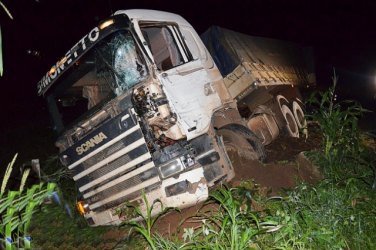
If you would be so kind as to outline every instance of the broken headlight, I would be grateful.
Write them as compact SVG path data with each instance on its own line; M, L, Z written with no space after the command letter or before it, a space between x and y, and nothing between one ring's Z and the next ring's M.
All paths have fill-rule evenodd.
M175 174L182 171L184 168L182 161L178 158L160 166L159 169L161 174L163 178L166 178Z

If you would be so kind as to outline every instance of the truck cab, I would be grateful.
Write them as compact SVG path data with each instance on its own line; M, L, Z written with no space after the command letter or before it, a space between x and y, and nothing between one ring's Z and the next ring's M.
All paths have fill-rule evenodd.
M208 189L218 183L231 180L235 173L224 146L223 138L216 134L212 121L213 114L232 101L224 84L223 79L212 58L195 31L188 22L178 15L159 11L145 10L128 10L117 12L94 28L71 48L45 75L38 83L38 94L46 98L57 137L56 144L60 152L59 157L63 165L71 172L80 193L78 207L90 225L96 226L101 225L118 224L133 217L127 211L127 203L135 204L145 211L146 207L142 198L143 193L150 203L158 199L166 206L185 208L208 198Z

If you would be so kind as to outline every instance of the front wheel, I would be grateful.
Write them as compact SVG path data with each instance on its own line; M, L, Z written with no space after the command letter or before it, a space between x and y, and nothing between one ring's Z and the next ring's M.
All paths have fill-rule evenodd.
M222 128L217 131L218 135L222 136L224 144L226 148L227 152L232 152L236 153L241 157L252 160L261 160L261 161L265 160L266 156L264 148L260 140L249 130L245 134L245 131L240 131L247 128L243 127L241 130L237 130L237 126L231 128L231 124L228 128Z

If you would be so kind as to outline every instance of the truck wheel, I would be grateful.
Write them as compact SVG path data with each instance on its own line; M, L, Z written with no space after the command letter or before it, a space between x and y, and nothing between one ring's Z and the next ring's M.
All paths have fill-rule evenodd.
M299 99L297 99L293 101L292 108L295 119L297 124L299 128L301 133L306 137L304 138L308 138L308 133L307 122L305 116L304 111L302 108L303 104L302 103Z
M277 94L276 99L280 108L283 106L281 105L287 105L288 107L289 103L289 102L287 98L282 95L278 95Z
M289 107L287 105L283 104L281 107L281 111L284 118L286 122L286 126L284 128L285 132L290 136L292 137L299 138L299 129L297 123L293 114Z
M292 104L292 111L296 122L299 128L301 129L306 127L306 121L305 117L304 112L301 106L298 102L299 101L294 100Z
M227 153L231 154L234 153L238 155L240 157L252 160L256 160L259 158L257 154L253 149L246 139L237 133L227 129L220 129L217 134L221 136L222 136L223 140Z
M226 150L231 151L236 151L239 155L249 159L256 159L262 161L266 159L265 151L261 141L254 133L247 128L241 125L237 124L230 124L225 126L218 130L217 134L222 136L226 147Z

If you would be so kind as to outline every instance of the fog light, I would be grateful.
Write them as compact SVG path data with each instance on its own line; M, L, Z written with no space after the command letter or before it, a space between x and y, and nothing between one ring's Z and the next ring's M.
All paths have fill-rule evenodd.
M82 215L83 215L89 212L90 211L89 206L90 205L86 204L82 201L78 201L76 205L77 209L81 216Z

